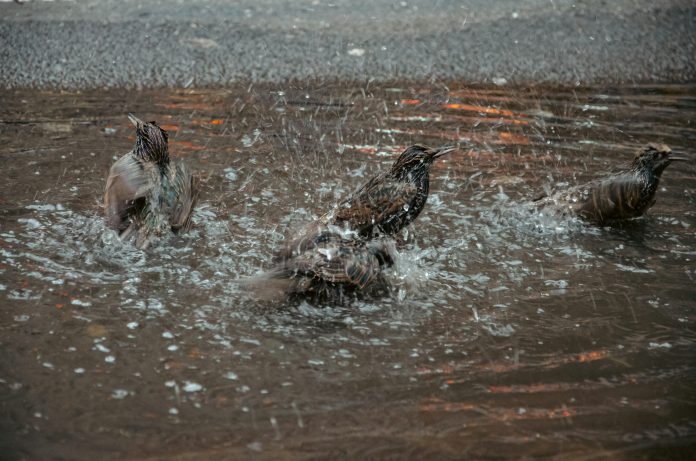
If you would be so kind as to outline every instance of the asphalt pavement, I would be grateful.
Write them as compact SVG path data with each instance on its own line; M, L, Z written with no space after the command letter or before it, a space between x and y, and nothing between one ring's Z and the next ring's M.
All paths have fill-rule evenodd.
M0 0L0 87L60 87L65 88L187 86L224 85L233 82L257 81L278 82L295 79L412 80L434 79L479 82L530 84L654 83L695 81L696 77L696 4L691 0L646 1L642 0L403 0L239 0L232 2L217 0L189 1L161 0L139 1L119 0L35 1L19 3Z

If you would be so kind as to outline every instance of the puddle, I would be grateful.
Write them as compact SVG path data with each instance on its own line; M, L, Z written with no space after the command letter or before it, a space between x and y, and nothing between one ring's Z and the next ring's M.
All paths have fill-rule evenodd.
M238 86L223 90L169 90L80 92L6 91L0 113L0 133L5 179L0 185L0 285L2 341L0 370L3 446L19 457L139 457L177 455L179 459L265 456L459 458L463 452L474 458L550 456L561 452L592 457L668 445L675 449L696 437L694 317L696 266L696 166L676 163L664 173L656 204L644 218L618 229L595 229L576 221L530 211L529 201L541 192L567 187L624 167L640 145L658 140L695 158L696 86L561 89L393 85ZM456 142L472 144L437 162L431 174L431 198L418 220L406 230L396 267L387 274L393 289L390 297L327 306L301 302L284 306L254 298L234 281L270 268L271 254L298 226L318 216L372 175L389 167L403 147L418 142L435 146ZM170 150L201 176L202 190L193 231L143 252L120 242L102 223L100 202L109 168L135 142L127 112L158 122L170 132Z

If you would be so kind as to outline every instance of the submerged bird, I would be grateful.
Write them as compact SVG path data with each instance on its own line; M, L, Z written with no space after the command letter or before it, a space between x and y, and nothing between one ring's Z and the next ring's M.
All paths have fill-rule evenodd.
M306 236L301 247L290 256L281 260L269 271L251 279L258 291L263 290L264 295L272 298L283 297L288 298L299 297L322 301L339 301L350 295L383 293L389 291L389 285L383 275L383 269L393 266L396 252L394 242L390 239L382 238L365 241L356 235L336 226L323 226L310 236Z
M433 163L436 159L456 149L454 146L431 148L420 145L414 145L407 148L399 157L390 169L374 177L360 187L350 196L344 200L335 208L321 217L302 231L298 237L290 241L275 256L276 261L288 258L304 251L306 242L313 240L318 232L326 226L337 226L356 233L363 239L370 239L378 235L393 236L416 219L425 206L429 192L429 173Z
M685 158L674 156L670 148L663 144L649 144L636 155L629 170L625 171L575 187L567 191L560 192L550 197L542 196L535 200L540 206L557 205L564 213L568 211L593 224L602 225L609 222L625 220L641 216L656 202L655 196L662 173L672 161L685 161Z
M177 233L187 231L192 225L191 217L197 196L195 179L183 163L172 164L169 156L167 132L161 128L154 122L144 122L129 113L129 119L136 127L136 141L134 149L123 156L112 165L106 184L104 202L107 225L118 232L123 239L133 239L137 247L144 248L150 245L153 237L160 236L170 231Z

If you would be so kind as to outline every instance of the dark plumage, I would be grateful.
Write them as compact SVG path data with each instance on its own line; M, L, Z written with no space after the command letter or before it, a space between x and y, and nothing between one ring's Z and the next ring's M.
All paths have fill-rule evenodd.
M416 219L425 206L429 192L429 173L434 160L454 150L451 146L433 149L422 145L413 145L405 150L390 169L374 177L364 184L334 209L324 215L316 222L309 225L300 233L300 237L291 240L275 255L275 261L286 259L304 250L304 244L314 238L318 232L326 226L336 226L356 233L360 238L369 239L379 235L393 236Z
M196 183L194 178L183 163L171 163L169 157L167 133L154 122L144 122L129 114L129 118L136 128L136 141L134 149L123 156L112 165L107 181L104 199L106 221L109 227L119 232L122 238L132 238L138 247L145 248L151 243L152 237L162 235L168 231L179 232L187 231L192 225L191 217L197 197Z
M337 301L348 295L359 293L387 292L389 286L382 274L384 268L394 265L395 247L393 240L381 238L365 242L356 235L335 226L323 226L312 234L305 237L301 245L297 247L290 257L282 259L269 271L250 280L258 290L263 290L265 296L276 297L280 296L292 298L299 296L321 301Z
M662 173L671 162L685 160L674 156L670 148L663 144L649 144L636 155L629 170L625 171L572 188L570 190L557 193L550 197L543 196L536 200L540 206L554 205L564 212L568 211L589 222L600 225L611 222L625 220L642 216L655 202L655 196Z
M290 240L274 257L274 269L251 280L260 288L262 284L267 291L279 290L286 296L298 296L334 300L351 293L380 292L388 291L388 284L383 276L383 269L394 264L395 242L389 238L409 224L420 214L426 203L429 191L429 172L434 160L452 151L454 147L434 149L414 144L402 153L390 170L376 176L363 185L335 208L302 230L296 238Z
M345 227L356 232L363 237L370 237L376 234L394 235L413 221L424 208L429 194L429 173L434 160L454 150L456 147L431 148L420 145L414 145L407 148L399 157L390 170L382 173L374 177L358 189L335 209L320 218L322 223Z

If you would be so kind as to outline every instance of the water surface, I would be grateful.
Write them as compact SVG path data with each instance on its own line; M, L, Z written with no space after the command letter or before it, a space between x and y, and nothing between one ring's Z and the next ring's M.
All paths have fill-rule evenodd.
M696 271L696 184L694 163L674 165L665 172L656 204L645 217L620 228L592 228L573 220L530 212L529 201L540 192L561 189L625 167L641 144L658 140L694 158L696 86L601 88L507 88L397 82L389 86L369 83L241 86L220 90L160 90L80 92L4 91L0 108L0 150L5 180L0 183L0 413L1 450L11 458L123 459L354 458L560 458L567 459L687 457L696 447L695 285ZM299 226L322 213L371 176L389 167L404 147L415 142L433 145L460 143L465 147L436 163L431 175L431 197L422 215L406 231L396 267L388 272L393 294L382 299L356 299L337 306L259 300L234 281L268 269L272 252ZM170 152L200 174L203 189L193 231L143 252L123 243L102 224L100 203L109 166L133 146L134 134L127 113L158 122L170 133Z

